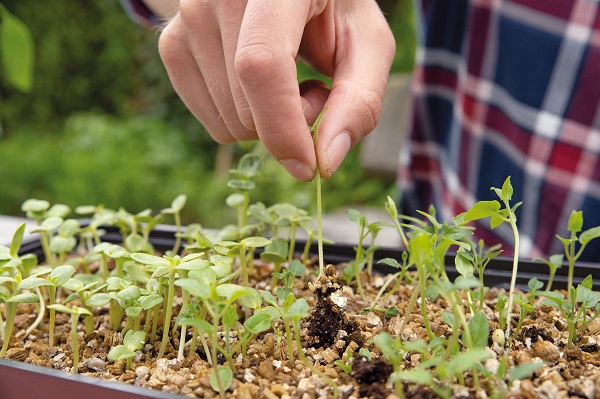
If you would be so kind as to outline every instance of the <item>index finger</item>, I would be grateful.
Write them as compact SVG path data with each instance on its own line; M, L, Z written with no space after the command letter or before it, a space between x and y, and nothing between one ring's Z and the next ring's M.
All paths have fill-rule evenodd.
M288 171L291 175L300 180L309 181L314 177L316 166L316 158L313 141L303 113L301 99L296 74L296 57L310 8L310 1L248 0L240 32L235 60L235 70L252 112L257 134L267 149Z

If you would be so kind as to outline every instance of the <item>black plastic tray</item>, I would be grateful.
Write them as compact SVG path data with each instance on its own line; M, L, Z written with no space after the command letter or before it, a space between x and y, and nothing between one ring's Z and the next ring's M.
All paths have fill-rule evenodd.
M6 359L0 359L0 399L29 399L33 398L56 399L147 399L162 398L181 399L185 397L149 389L78 374L74 374ZM499 257L490 262L485 273L485 285L493 287L508 288L512 271L512 259ZM517 284L521 289L526 289L527 282L534 277L543 282L547 281L548 269L545 264L524 260L520 262ZM325 262L334 264L351 261L355 256L354 246L350 245L334 245L324 246ZM162 251L172 248L174 241L174 229L169 226L162 226L151 233L150 240L155 248ZM575 266L574 279L575 285L588 275L600 276L600 265L586 263ZM39 239L29 238L23 242L20 253L33 253L43 260L43 253ZM399 248L382 248L375 253L375 261L388 257L400 260L402 252ZM567 284L567 267L563 266L556 272L554 288L565 288ZM120 243L122 238L117 229L108 227L102 241ZM452 279L458 276L453 266L455 262L450 254L447 260L447 274ZM385 274L395 270L388 266L375 264L374 268L377 272ZM315 244L311 248L312 253L318 252ZM303 243L298 242L297 249L303 249Z

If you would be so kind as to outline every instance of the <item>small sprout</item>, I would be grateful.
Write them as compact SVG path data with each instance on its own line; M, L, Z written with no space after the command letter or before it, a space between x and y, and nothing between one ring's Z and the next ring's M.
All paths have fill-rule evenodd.
M143 348L146 337L146 333L142 331L137 331L129 330L125 335L123 339L123 344L113 347L109 352L107 356L108 360L113 361L127 359L126 370L130 370L133 357L135 357L137 351Z

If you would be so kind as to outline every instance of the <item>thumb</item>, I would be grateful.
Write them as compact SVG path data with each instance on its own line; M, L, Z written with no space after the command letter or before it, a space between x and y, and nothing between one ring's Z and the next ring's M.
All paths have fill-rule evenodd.
M365 10L357 10L358 15L348 22L347 26L353 26L357 28L346 32L347 36L338 40L345 45L336 49L336 57L331 92L325 105L328 109L320 127L316 148L321 176L330 177L339 167L352 147L374 129L380 117L389 71L395 52L394 38L381 12L376 8L364 16ZM365 26L365 20L370 23Z

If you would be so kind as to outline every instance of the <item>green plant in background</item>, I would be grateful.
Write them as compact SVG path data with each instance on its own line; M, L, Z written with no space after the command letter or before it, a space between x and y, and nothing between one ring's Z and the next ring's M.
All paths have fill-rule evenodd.
M18 18L12 14L0 3L0 60L2 74L8 82L21 91L28 92L33 88L34 44L30 32L26 25Z

